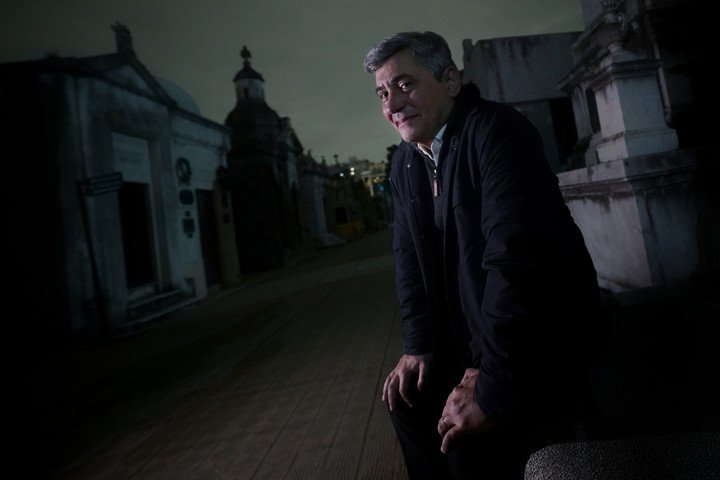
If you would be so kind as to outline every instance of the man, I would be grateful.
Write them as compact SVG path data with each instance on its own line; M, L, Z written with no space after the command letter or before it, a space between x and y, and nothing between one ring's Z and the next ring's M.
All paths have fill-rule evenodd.
M411 478L522 478L525 462L532 451L545 444L571 438L588 353L594 352L590 339L597 322L600 302L596 274L579 229L575 225L557 187L557 179L547 165L538 132L526 118L508 106L482 99L474 85L463 85L445 40L435 33L404 32L387 37L369 51L364 62L365 70L374 74L383 114L403 139L392 160L391 181L395 199L394 250L405 354L384 382L382 398L388 405Z

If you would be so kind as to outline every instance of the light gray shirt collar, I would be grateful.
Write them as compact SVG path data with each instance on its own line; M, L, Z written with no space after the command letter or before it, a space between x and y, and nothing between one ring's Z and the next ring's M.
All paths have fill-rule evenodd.
M433 140L430 150L418 143L414 143L417 149L429 158L434 162L436 166L438 165L439 157L442 145L442 140L447 124L445 124L438 132Z

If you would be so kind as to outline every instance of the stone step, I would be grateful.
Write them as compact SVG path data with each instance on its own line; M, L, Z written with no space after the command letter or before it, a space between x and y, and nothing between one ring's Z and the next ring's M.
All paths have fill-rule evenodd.
M168 306L183 300L186 296L185 293L179 290L173 290L154 295L148 296L128 302L128 319L133 321L146 315L154 311L162 309Z
M192 305L198 304L201 301L196 297L191 297L185 292L178 290L170 291L136 300L128 303L128 321L121 325L117 333L121 336L134 332L147 326L151 323L173 312Z

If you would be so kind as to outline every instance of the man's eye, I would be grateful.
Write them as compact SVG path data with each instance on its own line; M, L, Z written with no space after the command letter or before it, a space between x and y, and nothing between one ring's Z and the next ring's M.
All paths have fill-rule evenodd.
M398 85L401 91L408 91L411 87L412 86L410 82L403 82Z
M385 91L382 92L378 92L378 97L379 95L380 99L385 100L389 94Z

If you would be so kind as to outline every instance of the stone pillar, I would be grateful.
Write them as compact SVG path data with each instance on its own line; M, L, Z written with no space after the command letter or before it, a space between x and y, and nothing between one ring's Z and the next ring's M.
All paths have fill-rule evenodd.
M582 231L596 268L601 287L615 291L678 283L717 269L718 248L716 223L700 213L709 211L718 201L707 193L702 170L710 171L717 158L717 149L692 147L680 150L676 131L667 126L669 106L673 99L662 94L660 79L666 67L664 52L650 32L653 18L677 17L692 6L683 2L670 0L661 4L649 3L639 0L583 0L587 28L573 44L574 65L559 84L566 93L571 93L579 140L573 153L575 169L558 175L561 190L576 222ZM678 68L693 64L694 57L673 49L674 63ZM686 25L677 31L684 34L691 25Z
M605 162L630 157L670 151L678 147L676 132L666 126L657 71L662 62L649 59L622 61L613 55L606 59L594 78L589 84L594 92L601 129L602 139L596 148L598 161ZM618 57L626 56L621 53Z

